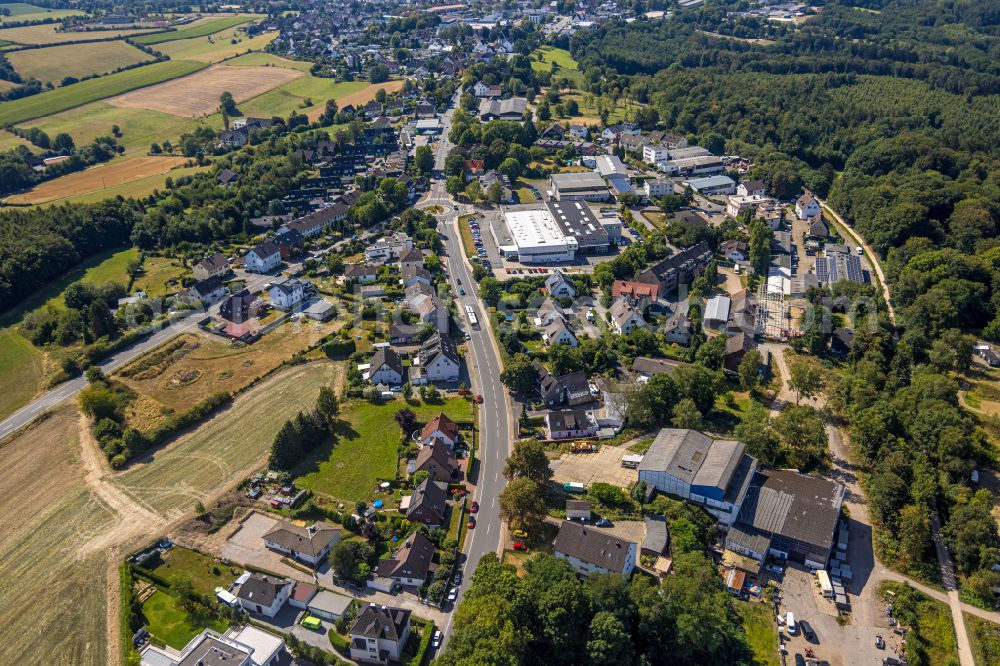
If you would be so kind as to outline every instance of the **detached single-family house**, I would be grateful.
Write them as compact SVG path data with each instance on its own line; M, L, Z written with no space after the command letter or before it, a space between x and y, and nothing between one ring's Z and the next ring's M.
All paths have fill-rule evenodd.
M421 446L426 446L437 439L443 440L448 446L453 448L458 441L460 436L459 427L446 415L442 412L424 426L420 435L420 442Z
M306 283L300 280L293 278L287 279L279 279L274 281L268 291L272 306L282 310L290 310L303 301L306 291Z
M659 296L659 282L643 282L620 280L614 280L612 287L612 296L615 298L621 298L625 299L634 305L645 299L652 301L658 300Z
M577 139L584 140L588 137L589 129L586 125L578 124L571 124L569 127L569 132L573 137Z
M404 289L412 286L418 282L422 283L430 287L432 283L432 278L430 272L421 266L408 265L401 269L401 279Z
M390 579L394 582L405 586L418 587L423 585L429 575L437 566L432 562L435 552L435 546L429 539L420 532L415 532L406 538L404 545L395 551L390 559L380 560L376 566L375 571L377 576Z
M561 298L565 297L574 298L576 295L576 290L572 282L561 271L557 270L546 278L545 283L546 289L551 296L555 298Z
M598 424L589 411L585 410L550 411L544 416L549 439L554 440L585 437L590 437L596 435L598 431Z
M287 520L282 520L262 537L267 548L280 552L309 565L315 566L322 562L327 556L332 547L338 543L341 537L339 528L324 522L317 522L309 526L301 527Z
M746 353L757 348L757 344L752 336L742 332L727 338L724 362L724 370L729 373L736 373L741 362Z
M756 196L761 197L766 196L766 187L762 181L759 180L743 181L737 187L736 194L739 196Z
M421 250L414 248L409 248L402 251L399 258L400 270L405 270L408 268L424 268L424 256Z
M546 345L564 344L574 348L578 346L579 342L576 336L565 320L556 316L547 327L543 328L542 338Z
M723 242L720 247L720 251L726 259L733 262L746 261L749 257L749 250L746 241L735 239L730 239Z
M230 266L228 261L223 254L217 252L199 261L193 266L192 271L193 275L196 280L203 281L215 277L221 278L230 272Z
M244 289L238 293L230 296L223 301L220 307L220 316L224 319L233 323L238 324L243 323L257 316L263 305L259 298L255 295L250 293L248 289Z
M431 527L444 525L447 512L447 503L448 493L446 484L427 479L416 488L410 497L405 516L412 522L419 522Z
M371 358L367 380L373 384L384 384L388 386L397 386L402 384L404 372L404 368L400 356L393 350L387 347L383 347L376 350Z
M402 609L376 605L371 603L361 611L350 630L350 656L353 661L384 664L400 661L411 631L410 622L410 611Z
M535 324L541 328L546 328L552 324L556 320L568 321L566 314L562 309L551 297L547 297L538 310L535 320Z
M588 575L593 572L602 573L614 573L629 577L637 564L638 550L637 544L592 527L575 523L567 520L562 522L557 535L553 542L553 551L556 557L566 560L579 575Z
M272 241L265 241L265 242L253 248L245 255L246 267L248 271L256 273L263 274L270 272L276 268L281 264L281 254L280 249L277 244Z
M201 303L206 305L214 303L225 297L228 292L225 286L217 276L196 282L193 286L184 293L184 300L192 304Z
M457 381L460 374L460 358L455 343L449 336L436 333L421 345L418 355L419 366L423 371L425 378L429 381Z
M693 326L686 313L682 312L675 312L666 322L663 329L664 337L666 341L684 346L689 346L694 333Z
M612 318L612 323L616 331L621 335L627 335L637 328L644 327L646 323L637 309L626 300L628 299L620 298L612 304L610 311Z
M810 237L820 239L827 239L830 235L829 226L821 213L812 217L807 220L807 235Z
M800 220L805 220L821 213L821 208L818 202L811 193L806 192L796 200L795 207L796 214Z
M255 573L246 572L235 583L236 588L234 593L239 603L246 611L270 617L274 617L280 610L288 599L293 588L293 581Z
M354 280L361 284L366 284L374 282L378 278L378 273L376 268L366 265L348 265L344 273L344 277L348 280Z

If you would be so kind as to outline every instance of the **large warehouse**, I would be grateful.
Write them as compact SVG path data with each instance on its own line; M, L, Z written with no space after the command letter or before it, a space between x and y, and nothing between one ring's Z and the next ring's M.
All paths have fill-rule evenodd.
M553 198L559 201L583 201L606 202L610 200L611 194L603 178L597 172L585 172L583 173L567 173L551 174L550 179L550 185Z
M605 223L598 219L587 205L579 201L551 202L501 207L501 215L509 237L496 240L505 257L524 263L553 263L573 261L577 253L600 252L607 251L612 236L620 232L620 223L616 218L610 219Z

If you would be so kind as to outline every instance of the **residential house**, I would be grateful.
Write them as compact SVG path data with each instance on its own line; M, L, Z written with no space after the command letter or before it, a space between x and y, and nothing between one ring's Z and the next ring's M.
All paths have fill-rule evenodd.
M436 567L432 560L435 554L435 546L422 532L414 532L406 538L403 546L396 550L391 558L380 560L376 566L375 571L376 576L387 578L400 585L418 587L424 584L430 574Z
M288 261L301 254L304 243L304 238L301 233L293 229L288 228L273 239L273 242L278 246L280 255L282 260Z
M753 336L757 333L757 303L755 295L749 289L744 289L732 295L730 302L729 319L725 328L726 333L731 336L743 332Z
M477 159L463 161L463 169L466 182L468 182L481 176L485 171L485 161Z
M628 299L620 298L613 303L610 312L614 329L621 335L629 335L634 330L646 326L646 323L641 314L633 305L629 303Z
M557 558L565 559L578 574L586 576L592 573L614 573L629 577L637 564L638 546L611 533L566 520L562 522L557 535L553 542L553 552Z
M453 448L459 440L460 432L456 423L451 420L448 416L441 412L424 426L420 434L420 442L421 446L426 446L436 440L442 440L449 446Z
M743 197L752 196L762 197L766 196L766 185L761 181L759 180L743 181L737 187L736 194Z
M742 262L748 260L749 256L749 249L746 241L735 239L730 239L723 242L720 247L720 251L727 260L734 262Z
M432 285L432 277L429 271L420 266L409 265L401 269L401 279L404 289L411 287L415 284L420 283L429 287Z
M807 235L812 238L821 239L827 239L830 235L829 226L821 213L807 219Z
M689 285L696 277L700 276L715 254L706 242L701 242L693 246L664 259L641 272L637 278L638 282L656 283L660 285L660 294L666 296L674 293L682 286Z
M409 236L401 232L396 232L385 235L384 237L365 249L366 258L370 261L378 261L387 262L396 260L401 255L403 251L413 247L413 241Z
M201 281L207 280L210 278L220 278L228 274L231 270L228 260L223 254L216 252L200 261L193 266L192 272L195 279Z
M224 319L236 324L244 323L253 318L258 316L263 304L257 296L250 293L248 289L244 289L239 292L230 296L223 301L220 310L220 316Z
M673 182L667 179L646 179L643 185L643 192L647 199L652 198L657 198L673 194L674 190Z
M436 333L423 343L418 353L418 363L427 381L453 382L459 380L461 360L454 342L447 334Z
M689 345L694 333L693 326L686 312L675 312L667 321L664 326L663 331L664 337L667 342L678 344L685 347Z
M366 284L375 282L378 276L377 269L371 266L365 265L349 265L344 272L344 277L348 280L354 280L361 284Z
M705 434L689 429L664 428L658 433L639 466L639 480L661 492L671 494L701 505L726 525L731 525L735 520L757 466L757 460L746 453L744 443L730 440L714 440Z
M272 306L282 310L290 310L303 301L305 297L307 283L295 278L290 278L286 279L282 278L274 281L268 291Z
M545 406L549 409L560 406L576 406L588 403L594 400L585 371L579 371L555 377L538 361L534 360L532 364L536 372L538 391Z
M612 296L617 299L619 298L626 299L630 304L635 305L644 300L655 301L659 298L659 283L646 283L633 281L619 280L614 280L612 287Z
M249 612L272 618L280 611L289 597L294 585L292 581L256 573L246 572L235 583L234 595L242 608Z
M403 384L404 368L400 357L393 349L386 347L381 347L375 351L370 361L368 375L366 379L373 384L383 384L389 386L397 386Z
M548 345L559 344L564 344L576 348L579 344L579 340L567 323L565 319L555 317L551 323L543 329L542 334L543 341Z
M219 145L223 147L241 147L246 145L248 141L248 136L246 132L238 130L224 130L219 133Z
M551 296L558 299L565 297L574 298L576 295L576 290L571 280L564 275L561 271L555 270L552 274L547 277L545 281L545 285L546 289Z
M757 348L757 344L752 336L744 332L741 332L728 338L726 345L724 364L724 371L735 374L738 370L739 365L746 353Z
M400 253L399 260L400 270L404 270L408 268L424 268L424 256L422 251L416 248L409 248L404 250Z
M353 661L359 662L384 664L401 661L404 649L411 633L410 618L410 611L402 609L383 606L379 607L373 603L363 608L349 631L350 641L350 656Z
M642 151L642 158L644 162L654 165L669 159L669 149L663 146L651 145L652 144L643 146Z
M636 357L633 361L631 369L636 378L639 383L644 383L654 376L661 374L673 375L677 368L687 365L686 363L669 359L644 357Z
M189 303L209 305L218 301L226 296L228 292L225 286L218 277L213 277L197 282L183 294L183 300Z
M571 124L569 127L569 134L573 137L580 140L584 140L588 138L589 129L586 125L578 124Z
M432 441L419 450L413 465L412 473L423 471L427 472L431 480L444 483L451 483L457 474L459 467L451 448L443 439L436 442Z
M560 306L549 295L539 308L534 321L536 325L541 328L545 328L549 326L557 319L568 323L568 317Z
M262 274L269 273L278 267L281 263L281 253L279 247L272 241L265 241L265 242L253 248L245 254L246 269L251 272Z
M405 512L406 518L412 522L419 522L431 527L443 526L446 522L448 490L446 484L427 479L416 488L410 497Z
M795 208L796 214L800 220L805 220L822 213L821 208L819 203L811 193L806 192L796 199Z
M178 650L162 644L158 645L148 642L140 649L140 666L221 666L276 666L281 663L288 663L290 659L286 651L285 641L279 636L249 624L242 627L232 627L223 634L210 629L204 629L190 640L184 647Z
M552 440L589 437L596 435L599 429L596 421L588 410L579 409L577 410L554 411L546 413L545 420L548 438Z
M315 567L321 563L341 538L340 529L331 524L320 521L304 527L295 524L288 520L281 520L270 530L264 534L262 538L267 548L280 552L296 560Z
M552 123L538 135L538 138L542 138L560 140L564 140L567 131L558 123Z

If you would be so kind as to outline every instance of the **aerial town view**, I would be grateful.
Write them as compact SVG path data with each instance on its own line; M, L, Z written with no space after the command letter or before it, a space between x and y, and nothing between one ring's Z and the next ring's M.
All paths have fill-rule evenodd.
M243 666L381 664L461 666L1000 666L1000 0L464 0L252 0L204 5L167 0L38 0L0 3L0 600L0 666Z

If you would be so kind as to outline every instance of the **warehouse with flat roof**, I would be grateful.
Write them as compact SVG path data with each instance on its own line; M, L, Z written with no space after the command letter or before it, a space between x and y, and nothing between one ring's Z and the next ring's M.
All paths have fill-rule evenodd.
M612 237L620 231L620 222L615 218L605 221L599 220L585 203L578 201L549 201L549 202L501 207L501 215L507 234L495 234L501 251L506 258L516 259L522 263L554 263L574 260L577 252L592 253L607 251Z
M553 198L559 201L583 201L606 202L610 200L611 194L603 178L597 172L586 172L584 173L569 173L551 174L550 179L550 185Z

